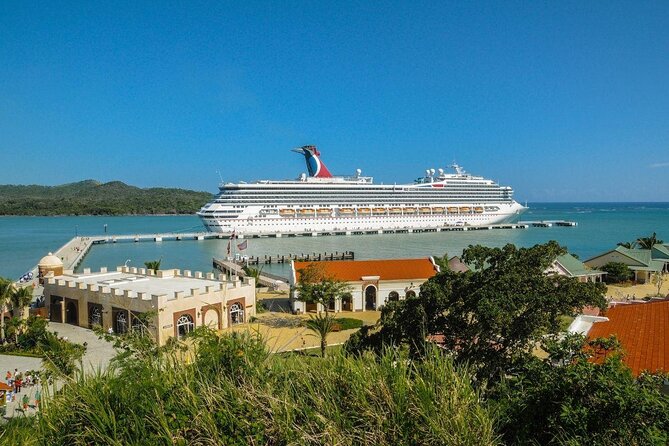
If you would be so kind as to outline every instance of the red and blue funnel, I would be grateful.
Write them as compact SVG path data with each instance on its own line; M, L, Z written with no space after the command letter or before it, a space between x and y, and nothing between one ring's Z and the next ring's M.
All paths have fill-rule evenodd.
M304 155L308 171L310 177L325 178L331 178L333 177L325 165L320 159L320 154L316 147L317 146L305 146L293 149L293 151Z

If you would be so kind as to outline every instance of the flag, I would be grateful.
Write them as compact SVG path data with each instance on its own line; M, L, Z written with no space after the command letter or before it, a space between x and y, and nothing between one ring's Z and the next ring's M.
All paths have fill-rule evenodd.
M248 240L244 240L243 242L237 245L237 248L241 251L247 249L247 244Z
M230 239L227 245L227 255L230 255L231 253L231 242Z
M230 240L238 239L237 238L237 236L235 231L234 229L230 236Z

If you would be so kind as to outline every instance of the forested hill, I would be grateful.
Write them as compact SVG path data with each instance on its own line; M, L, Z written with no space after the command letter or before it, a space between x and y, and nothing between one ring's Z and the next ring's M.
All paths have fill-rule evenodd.
M144 189L128 185L119 181L102 183L91 179L79 182L56 186L22 185L0 185L0 215L117 215L140 214L192 214L213 197L211 193L171 188L150 188Z

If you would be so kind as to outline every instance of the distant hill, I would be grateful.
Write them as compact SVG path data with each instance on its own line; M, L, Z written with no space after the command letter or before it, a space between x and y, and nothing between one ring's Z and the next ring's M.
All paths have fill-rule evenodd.
M60 215L121 215L144 214L192 214L213 197L211 193L172 188L150 188L144 189L128 185L119 181L103 183L93 180L84 181L56 186L22 185L0 185L0 215L24 215L37 216Z

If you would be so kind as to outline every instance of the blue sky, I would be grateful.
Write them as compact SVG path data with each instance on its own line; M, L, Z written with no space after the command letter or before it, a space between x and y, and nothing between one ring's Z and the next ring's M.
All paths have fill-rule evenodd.
M358 167L381 183L409 182L429 167L444 167L455 160L470 171L513 186L519 201L669 201L669 2L358 2L81 2L0 2L0 184L58 184L91 178L103 181L118 180L140 186L174 186L215 192L219 170L226 181L295 177L305 169L301 158L288 149L305 144L317 144L331 172L349 174Z

